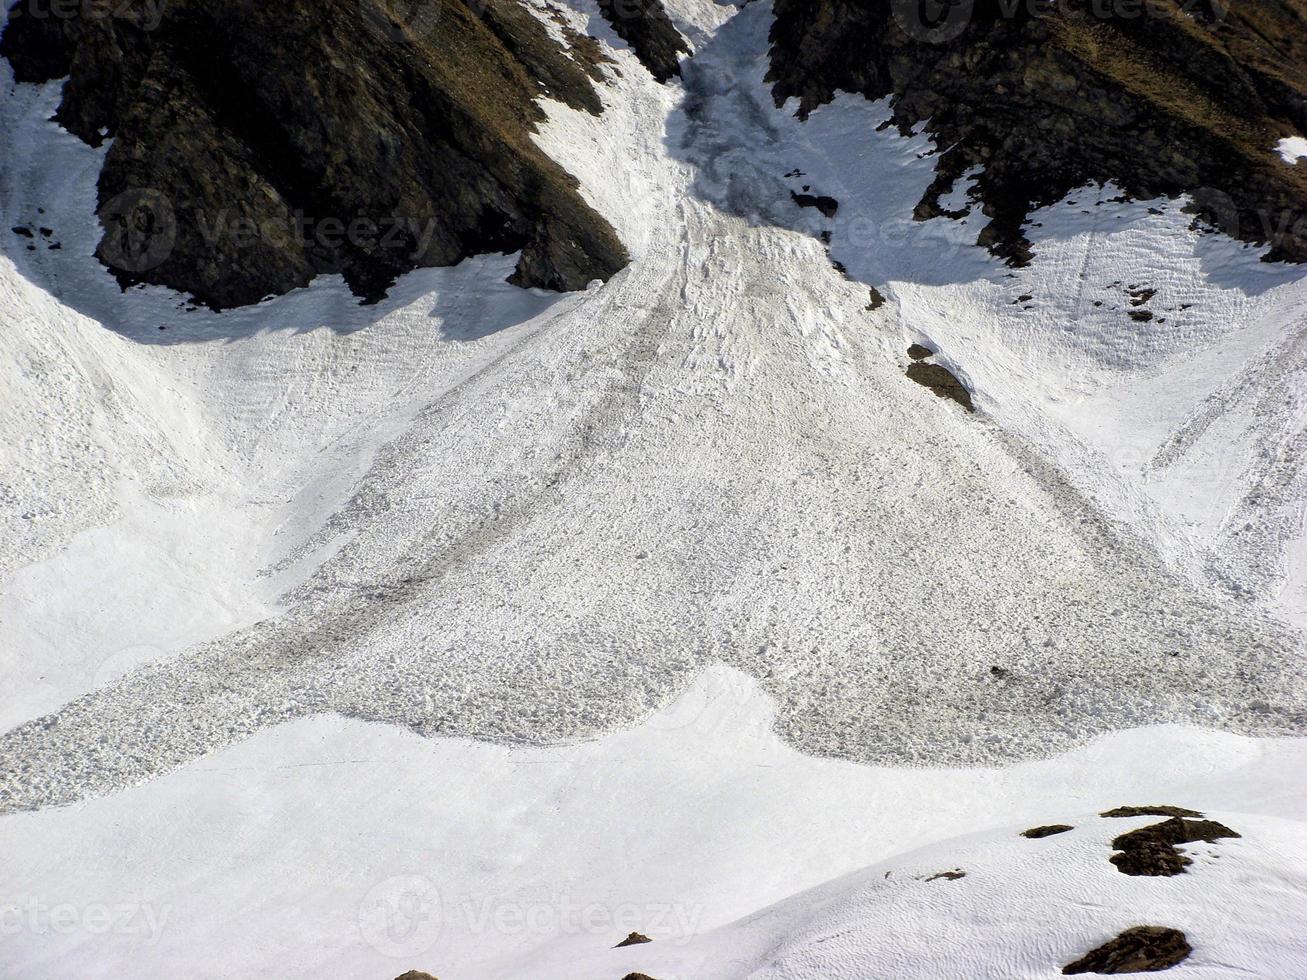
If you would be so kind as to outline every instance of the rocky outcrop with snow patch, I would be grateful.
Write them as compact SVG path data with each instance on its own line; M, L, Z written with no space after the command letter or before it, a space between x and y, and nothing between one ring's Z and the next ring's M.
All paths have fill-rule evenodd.
M112 137L99 183L100 217L106 231L97 254L124 283L166 284L218 309L245 304L307 284L318 273L340 272L360 297L377 300L400 273L419 267L450 265L473 253L522 251L513 281L556 290L578 289L623 267L628 256L613 230L578 194L575 180L535 146L530 134L545 115L535 101L543 95L591 113L602 110L583 57L576 61L530 11L515 0L406 4L380 0L304 0L272 5L243 0L214 4L177 0L164 7L134 0L97 13L57 18L37 0L21 0L12 10L0 47L21 83L68 77L57 121L94 146Z
M935 180L916 208L919 221L948 212L940 201L972 167L981 171L974 191L989 221L978 241L1019 265L1030 257L1023 224L1032 209L1058 201L1077 186L1112 181L1133 197L1192 195L1196 211L1210 224L1240 240L1270 244L1269 259L1307 260L1307 168L1286 164L1276 150L1278 139L1307 130L1307 3L1289 0L1233 5L1164 0L1142 4L1007 2L995 0L932 5L871 0L776 0L769 77L777 103L794 96L803 115L841 91L893 98L893 122L905 133L923 124L941 148Z

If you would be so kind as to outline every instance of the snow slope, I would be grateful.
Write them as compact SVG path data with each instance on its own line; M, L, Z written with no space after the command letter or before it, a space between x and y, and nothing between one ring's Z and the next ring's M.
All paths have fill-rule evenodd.
M875 132L885 108L843 96L802 123L771 104L762 81L769 4L727 9L681 0L671 11L697 45L682 85L655 86L585 0L563 13L611 46L616 63L602 118L555 107L540 140L620 234L636 260L609 283L563 297L507 287L513 255L409 274L378 307L362 307L332 278L259 306L215 316L154 287L122 294L92 258L94 182L101 156L48 124L56 89L3 86L0 224L51 227L49 241L4 236L0 280L0 572L0 836L17 859L0 872L0 909L74 904L76 923L65 932L20 910L4 951L13 974L382 976L418 966L443 976L856 976L913 974L886 937L905 937L923 976L1043 976L1137 918L1193 929L1192 976L1233 976L1249 962L1301 963L1303 798L1285 775L1302 769L1302 740L1245 738L1303 731L1307 551L1303 529L1303 272L1189 228L1177 202L1114 203L1112 189L1086 191L1036 217L1034 265L1014 274L971 245L974 223L907 220L931 176L930 141ZM1150 801L1209 807L1246 835L1187 877L1129 881L1106 862L1104 807ZM903 377L912 342L927 343L971 388L980 411L969 415ZM395 948L383 920L426 880L438 891L439 929L424 948ZM93 931L86 910L135 903L131 929ZM841 201L833 222L790 201L804 185ZM573 929L561 900L607 909L603 929ZM1076 833L1036 842L1014 836L1026 823L1074 822ZM611 953L614 932L662 929L658 945ZM540 917L541 925L485 924L485 901ZM913 876L966 864L967 878L926 883ZM1257 909L1238 929L1218 925L1238 903ZM1141 288L1153 321L1127 319ZM868 311L869 284L889 301Z
M1166 561L1237 594L1272 600L1283 615L1303 616L1303 569L1290 557L1304 533L1303 392L1307 297L1300 268L1259 261L1264 251L1193 231L1179 201L1121 202L1115 187L1087 188L1034 216L1028 234L1037 247L1030 267L1011 271L971 245L985 217L972 218L966 178L943 205L968 214L960 219L911 220L937 149L926 135L904 140L892 129L877 132L889 109L846 94L801 122L792 115L796 101L777 111L763 82L770 11L765 3L744 9L688 67L697 131L685 154L698 165L694 186L710 200L769 222L831 235L831 255L855 277L882 290L896 308L903 344L924 343L969 384L984 413L1048 457L1103 509L1145 536ZM791 205L788 193L805 189L834 197L841 205L833 221ZM1145 323L1127 319L1131 311L1152 316Z
M803 757L772 733L770 703L750 678L724 667L704 672L674 704L636 728L583 744L537 748L420 737L392 728L324 715L280 726L121 795L0 821L0 891L15 905L5 946L6 976L159 977L392 977L415 967L441 977L499 980L613 980L634 969L665 980L741 977L1043 978L1125 927L1149 922L1184 929L1196 952L1176 974L1190 978L1295 976L1307 953L1300 925L1307 913L1307 794L1284 776L1307 765L1305 740L1258 740L1173 726L1112 734L1059 758L1000 769L892 769ZM1096 813L1117 805L1162 802L1201 808L1244 836L1187 848L1196 866L1172 879L1121 875L1108 861L1111 837L1157 818L1103 819ZM1064 835L1029 841L1020 831L1055 821L1076 826ZM614 951L611 947L633 929L653 937L652 944ZM953 868L967 872L960 880L924 879ZM108 927L95 918L103 906L115 917Z

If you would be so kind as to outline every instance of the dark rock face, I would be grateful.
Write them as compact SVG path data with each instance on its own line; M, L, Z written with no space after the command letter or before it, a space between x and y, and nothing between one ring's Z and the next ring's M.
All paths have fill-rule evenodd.
M1094 973L1107 975L1140 972L1154 972L1166 969L1184 961L1192 951L1184 933L1175 929L1153 926L1139 926L1127 930L1105 944L1091 951L1081 958L1063 967L1063 975Z
M1075 829L1070 825L1057 824L1036 827L1023 831L1021 836L1031 839L1039 839L1063 833Z
M1017 265L1029 260L1030 249L1021 225L1033 208L1058 201L1079 185L1114 181L1132 198L1191 193L1203 221L1241 240L1272 245L1268 258L1307 261L1307 167L1286 165L1274 151L1278 138L1307 132L1307 0L1270 0L1232 5L1206 0L1152 0L1142 3L969 0L776 0L769 79L778 102L797 96L802 116L843 89L875 99L893 95L893 122L904 132L924 121L941 147L935 180L915 209L919 221L944 213L939 200L970 167L982 167L975 192L989 221L977 241Z
M672 23L659 0L598 0L600 11L619 36L630 45L638 59L661 84L680 75L679 55L691 53L688 44Z
M825 218L833 218L838 210L838 202L835 198L824 195L814 195L806 193L799 193L791 191L791 197L798 206L808 208L816 208Z
M428 973L416 970L411 970L395 978L395 980L437 980L439 979Z
M318 273L341 272L357 295L378 300L398 275L416 267L450 265L473 253L523 251L512 281L561 291L617 272L628 259L613 230L578 196L575 180L534 146L529 131L545 117L533 99L543 93L595 114L602 108L584 65L573 60L516 0L450 0L414 6L401 0L171 1L165 6L134 0L104 6L97 16L53 17L43 0L18 0L0 44L19 81L37 82L68 76L57 120L93 146L114 137L99 182L100 217L106 233L97 253L125 285L144 281L172 286L218 309L245 304L304 285Z
M1112 845L1119 853L1113 855L1110 860L1122 873L1137 876L1170 876L1182 873L1193 862L1177 849L1177 845L1199 841L1213 842L1223 838L1237 838L1241 835L1216 821L1187 819L1177 816L1161 822L1131 831L1114 839Z

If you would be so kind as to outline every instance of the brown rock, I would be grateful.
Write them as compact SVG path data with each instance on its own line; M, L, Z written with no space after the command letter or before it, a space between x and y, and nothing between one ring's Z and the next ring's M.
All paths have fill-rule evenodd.
M1111 974L1161 971L1182 962L1192 951L1184 933L1175 929L1153 926L1141 926L1126 930L1113 939L1062 968L1063 975L1090 973Z
M1202 818L1204 814L1190 809L1169 805L1153 805L1149 806L1121 806L1101 813L1100 817L1115 818L1145 816L1157 816L1180 817Z
M649 943L653 941L651 938L637 932L631 932L627 937L617 944L614 948L621 948L634 945Z
M944 871L933 874L925 879L928 882L942 879L951 881L960 879L966 876L966 872L959 869L949 871Z
M917 361L906 368L906 376L911 380L928 388L938 396L951 399L963 406L968 411L975 411L969 391L953 374L942 366Z
M1122 834L1113 840L1112 845L1118 852L1109 859L1122 873L1137 876L1170 876L1182 873L1193 862L1177 849L1177 845L1201 840L1211 842L1224 838L1237 838L1242 835L1215 821L1186 819L1181 817L1173 817L1167 820Z
M439 979L425 972L415 970L411 970L395 978L395 980L437 980Z
M1021 836L1032 839L1039 839L1069 831L1075 829L1070 825L1058 824L1035 827L1022 832Z

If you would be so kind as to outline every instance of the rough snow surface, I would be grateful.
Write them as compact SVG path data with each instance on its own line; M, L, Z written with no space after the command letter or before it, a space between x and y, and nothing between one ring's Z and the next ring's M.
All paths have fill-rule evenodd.
M937 343L991 298L1003 274L982 251L957 247L957 269L939 269L936 291L872 316L865 287L839 276L817 239L748 214L776 181L756 172L769 158L738 130L742 118L775 129L800 125L765 103L758 57L768 9L752 5L724 26L687 69L687 96L624 70L602 118L559 110L542 140L614 222L638 258L609 284L545 307L501 283L480 294L468 284L497 259L425 275L425 282L456 282L447 313L409 276L364 330L275 328L331 301L331 282L231 317L181 311L167 290L134 291L106 344L153 369L193 373L183 431L224 448L239 471L207 477L223 458L196 451L185 475L242 495L272 571L300 562L276 595L278 612L143 667L3 736L5 807L23 809L110 791L149 778L273 723L328 710L438 733L532 741L585 737L634 722L671 698L698 667L724 662L756 676L777 699L779 728L802 749L870 761L981 762L1047 753L1103 730L1171 719L1252 731L1291 731L1304 703L1294 633L1253 597L1189 575L1124 513L1107 510L1023 431L1048 429L1048 415L985 388L992 376L974 343ZM901 207L931 178L926 143L873 134L879 106L841 106L842 145L867 146L862 166L882 168L888 206ZM924 334L973 386L987 412L969 416L902 377L907 342ZM82 307L106 306L105 282L89 282ZM921 242L908 238L897 261L915 269ZM44 669L40 660L12 669L20 678ZM794 209L783 189L770 206Z
M635 261L610 282L567 297L508 287L512 255L410 274L376 307L359 307L338 279L220 316L155 287L122 293L94 259L96 152L49 124L58 87L3 87L0 175L0 638L0 847L0 912L21 905L0 964L5 975L390 976L415 966L444 977L913 976L904 949L926 957L917 976L1043 977L1129 924L1175 925L1193 933L1192 977L1302 963L1303 851L1302 741L1245 738L1303 731L1302 625L1307 624L1304 446L1307 298L1301 268L1261 263L1259 251L1192 229L1179 201L1123 202L1113 188L1088 188L1032 217L1033 265L1013 272L973 245L980 219L911 221L938 151L928 138L877 130L887 107L844 95L801 122L772 103L764 81L768 3L732 9L679 0L670 11L696 45L682 84L657 87L619 44L601 118L555 106L540 139L626 241ZM1246 837L1217 845L1184 877L1138 882L1107 864L1106 842L1123 828L1093 814L1115 804L1154 802L1209 808ZM903 377L910 343L923 343L972 390L973 415ZM581 1L562 16L611 42L595 8ZM137 910L124 932L87 924L114 903ZM1075 823L1076 832L1038 842L1014 836L1026 825ZM791 191L835 196L835 218L796 206ZM62 248L8 234L18 224L49 227ZM613 953L607 947L635 928L660 942ZM72 904L75 924L58 929L40 909ZM967 210L969 174L945 201ZM578 904L603 922L577 928ZM922 880L962 865L965 879Z

